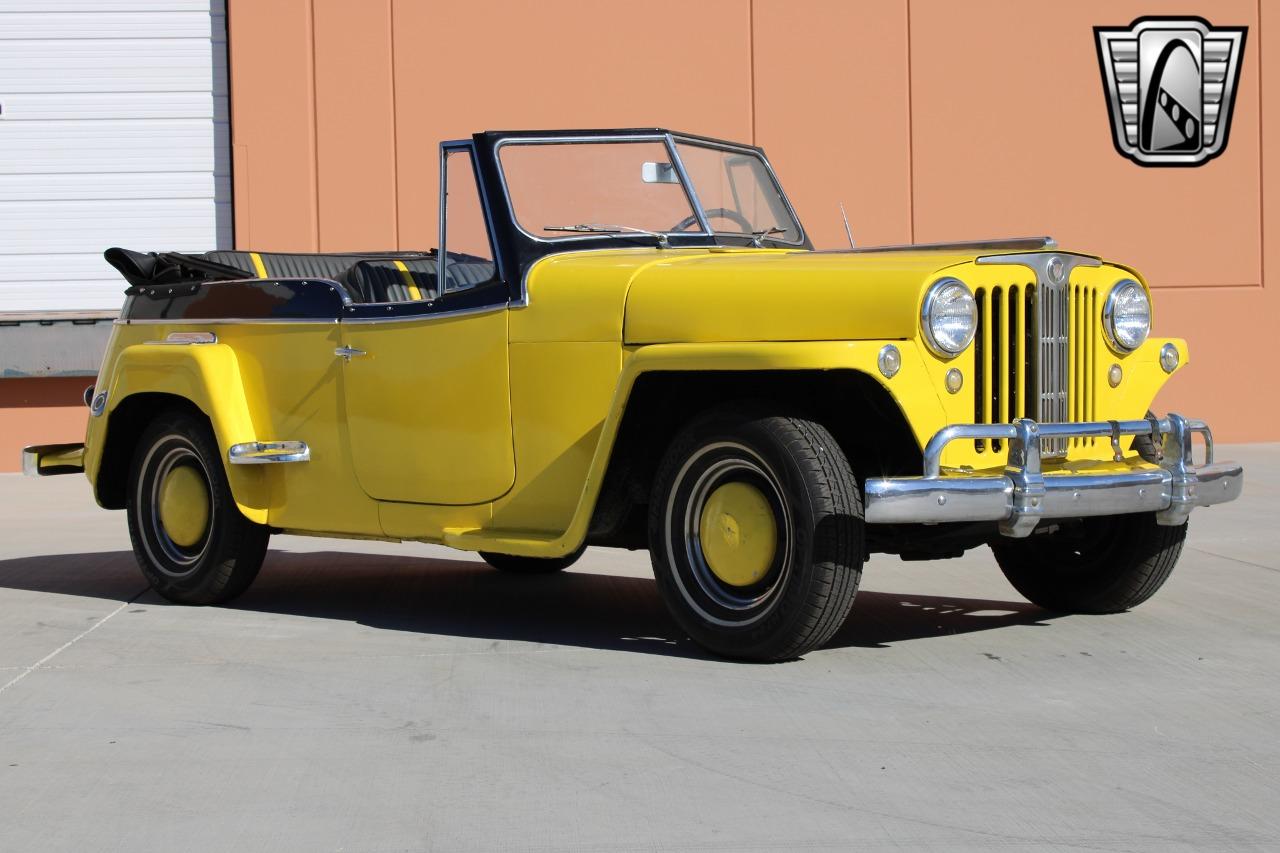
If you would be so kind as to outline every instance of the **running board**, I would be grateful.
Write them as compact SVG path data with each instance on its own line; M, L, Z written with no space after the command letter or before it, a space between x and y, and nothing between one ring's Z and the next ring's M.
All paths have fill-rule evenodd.
M563 537L540 534L527 531L473 528L444 528L440 542L445 545L461 550L474 551L489 551L520 556L537 557L560 557L572 552L563 545Z

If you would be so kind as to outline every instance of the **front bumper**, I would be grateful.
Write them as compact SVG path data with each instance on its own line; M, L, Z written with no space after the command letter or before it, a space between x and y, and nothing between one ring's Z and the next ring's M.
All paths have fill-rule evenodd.
M1010 424L953 425L938 432L924 448L924 477L867 479L865 490L865 519L870 524L998 521L1001 533L1015 538L1029 535L1040 520L1154 511L1160 524L1182 525L1193 508L1236 500L1243 488L1243 471L1239 463L1214 462L1212 434L1206 424L1171 413L1166 419L1045 424L1023 419ZM1046 438L1109 437L1116 462L1122 462L1121 437L1150 435L1156 456L1122 471L1094 474L1042 472L1039 441ZM940 457L947 443L965 439L1000 439L1009 442L1008 464L1001 474L941 474ZM1192 456L1192 435L1202 434L1206 450L1206 463L1195 467Z

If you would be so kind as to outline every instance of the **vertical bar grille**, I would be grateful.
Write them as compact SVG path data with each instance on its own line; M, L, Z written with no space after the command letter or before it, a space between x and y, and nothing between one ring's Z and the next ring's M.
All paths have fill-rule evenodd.
M1071 348L1071 412L1073 421L1091 421L1096 419L1096 341L1098 317L1098 295L1095 288L1074 284L1071 288L1071 336L1074 344ZM1071 446L1076 447L1094 446L1097 437L1071 438Z
M1038 308L1040 348L1042 355L1039 377L1040 401L1038 421L1049 423L1069 421L1070 415L1068 409L1069 319L1068 307L1069 295L1068 285L1053 285L1045 283L1039 289L1040 296ZM1063 438L1041 439L1041 453L1045 456L1064 456L1067 449L1067 439Z
M1078 285L1027 284L977 288L975 295L979 325L975 336L974 419L976 423L1008 423L1025 416L1045 423L1094 420L1097 296L1095 289ZM1068 448L1093 442L1089 439L1042 439L1042 455L1051 458L1064 456ZM1004 444L998 440L975 440L976 452L1001 452Z

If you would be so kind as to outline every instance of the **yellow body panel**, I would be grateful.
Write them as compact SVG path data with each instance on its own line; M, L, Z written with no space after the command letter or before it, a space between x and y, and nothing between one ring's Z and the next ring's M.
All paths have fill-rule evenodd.
M917 348L909 342L902 345L903 367L891 382L880 378L875 366L882 341L761 342L698 344L663 344L623 348L623 366L610 400L597 443L584 476L555 478L551 481L560 492L559 502L572 501L575 507L565 528L519 528L507 525L445 530L443 542L465 550L491 550L528 556L561 556L577 549L583 541L633 385L640 376L651 371L764 371L847 369L859 371L879 379L902 408L913 413L911 425L921 443L946 424L934 388L928 383L928 372ZM557 379L568 387L575 383L575 374L560 374Z
M288 529L382 536L376 505L359 488L351 461L340 392L341 363L332 354L340 339L336 323L222 324L117 324L99 378L98 389L109 391L106 413L90 418L86 440L86 474L95 484L110 416L136 394L167 394L187 400L209 417L224 463L231 445L252 441L305 440L311 451L311 460L305 464L225 466L231 489L241 512L254 521ZM217 344L170 345L158 344L174 331L210 330L218 336Z
M621 341L629 290L635 278L647 270L664 269L705 257L707 250L676 250L630 249L564 253L547 257L534 265L527 275L527 306L511 312L510 339L512 343L550 342Z
M99 378L98 390L108 390L107 408L103 416L90 418L86 434L85 471L91 482L96 482L110 415L134 394L165 394L188 400L209 417L224 459L232 444L255 440L255 425L246 400L236 349L224 344L206 344L180 347L154 344L165 336L157 333L157 327L117 327ZM228 465L227 473L237 505L248 518L260 523L267 523L270 489L264 472Z
M946 425L975 421L974 347L949 360L934 355L921 340L919 312L927 287L945 274L978 288L1016 283L1030 275L1025 267L974 264L975 253L919 252L849 254L762 250L663 250L639 248L553 254L527 272L527 303L477 312L384 322L118 325L98 385L109 392L107 414L91 419L85 457L86 475L96 480L106 424L115 408L136 393L167 393L188 399L209 416L224 458L231 443L302 439L312 449L309 463L227 467L236 502L251 519L294 531L444 542L457 548L556 557L574 551L584 540L632 388L639 377L651 371L858 371L883 386L905 415L917 447ZM1071 385L1090 392L1089 419L1141 418L1167 376L1158 364L1159 338L1124 356L1111 352L1098 322L1091 325L1090 357L1071 364ZM1004 465L1004 453L955 441L943 456L947 469L990 469ZM1112 464L1109 442L1073 444L1066 462L1046 462L1047 474L1081 464ZM1121 266L1076 267L1071 282L1100 289L1134 273ZM170 330L215 330L218 344L156 346ZM890 342L901 351L901 368L890 380L877 369L878 352ZM1007 321L988 332L989 347L1020 340L1020 321ZM945 391L945 375L954 367L965 377L959 394ZM1124 380L1113 390L1106 379L1111 364L1121 364ZM334 356L339 345L365 351L347 362ZM1177 340L1182 368L1188 362L1185 343Z
M378 500L433 504L475 504L493 500L510 490L515 478L508 365L507 310L499 310L402 322L343 324L343 343L366 353L343 363L347 426L358 479L366 494Z
M575 342L567 343L511 344L512 405L515 449L519 461L513 490L495 504L493 524L500 529L558 531L566 529L578 504L584 480L598 446L621 369L622 349L618 342Z
M971 257L939 253L847 254L762 250L707 253L666 266L650 266L637 275L627 301L625 340L630 344L679 342L904 339L917 334L919 305L932 273Z

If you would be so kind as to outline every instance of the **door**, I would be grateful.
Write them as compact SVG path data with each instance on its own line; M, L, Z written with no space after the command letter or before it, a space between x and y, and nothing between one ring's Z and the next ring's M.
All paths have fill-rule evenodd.
M475 504L495 500L511 488L515 477L508 364L507 291L497 273L488 225L481 202L470 144L442 146L440 253L432 274L414 279L414 285L389 291L386 315L342 321L344 391L348 438L359 484L366 493L379 500L434 504Z

